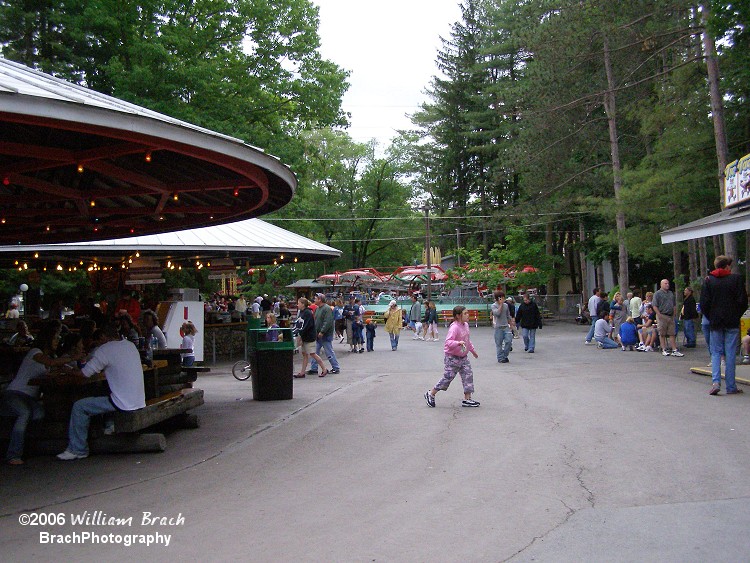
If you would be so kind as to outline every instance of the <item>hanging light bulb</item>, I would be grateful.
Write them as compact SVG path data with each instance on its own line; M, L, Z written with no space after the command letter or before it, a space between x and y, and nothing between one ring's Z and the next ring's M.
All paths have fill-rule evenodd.
M152 160L152 153L150 150L145 153L145 158L144 156L145 161L150 163Z
M82 164L79 163L77 166L77 171L78 173L82 173L84 172L84 168Z

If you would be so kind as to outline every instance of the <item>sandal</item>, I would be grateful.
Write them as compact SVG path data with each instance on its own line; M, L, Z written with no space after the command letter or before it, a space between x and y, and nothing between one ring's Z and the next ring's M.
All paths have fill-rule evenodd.
M326 376L330 372L326 369L323 369L323 370L319 375L321 378Z
M294 374L293 377L296 378L305 378L305 374L304 372L302 373Z

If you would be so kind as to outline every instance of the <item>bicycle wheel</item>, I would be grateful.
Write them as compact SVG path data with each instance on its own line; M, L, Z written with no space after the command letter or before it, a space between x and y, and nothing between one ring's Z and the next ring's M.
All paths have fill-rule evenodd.
M238 380L243 381L248 379L251 375L251 370L250 363L245 360L240 360L233 365L232 370L232 375Z

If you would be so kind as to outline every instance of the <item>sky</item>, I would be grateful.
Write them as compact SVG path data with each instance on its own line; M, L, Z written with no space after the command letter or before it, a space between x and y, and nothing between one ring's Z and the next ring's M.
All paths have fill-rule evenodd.
M411 122L404 114L416 112L420 103L428 99L423 92L437 73L435 61L441 45L440 37L449 38L450 26L460 18L459 0L312 0L320 9L321 55L350 72L350 87L343 99L343 109L351 114L349 134L357 142L366 142L375 137L383 149L396 134L396 130L411 128Z

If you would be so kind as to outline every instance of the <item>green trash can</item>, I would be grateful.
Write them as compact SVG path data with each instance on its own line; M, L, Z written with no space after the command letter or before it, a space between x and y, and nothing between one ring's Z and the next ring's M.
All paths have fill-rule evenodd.
M289 400L293 398L293 364L294 342L290 328L271 329L278 337L274 340L267 340L268 329L255 326L260 324L259 319L249 319L248 324L248 360L251 364L253 395L253 399L258 401Z

